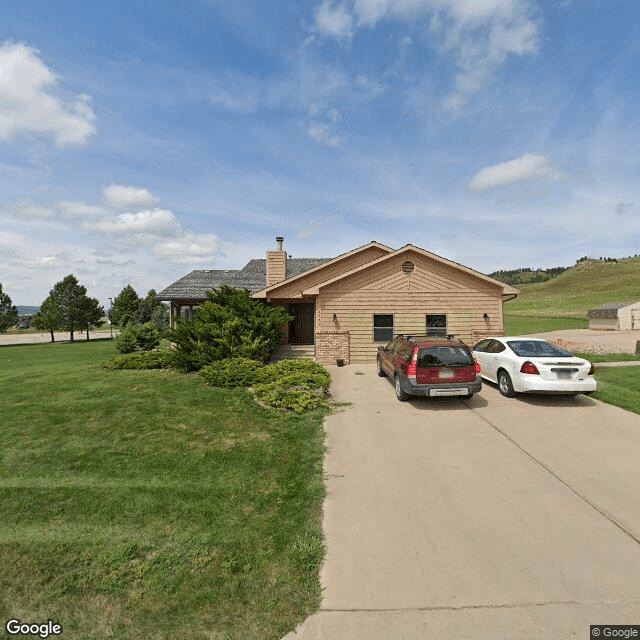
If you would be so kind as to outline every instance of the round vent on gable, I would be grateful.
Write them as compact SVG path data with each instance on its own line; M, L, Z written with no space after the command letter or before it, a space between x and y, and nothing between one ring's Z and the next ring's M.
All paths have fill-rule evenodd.
M405 261L402 265L402 271L407 275L411 275L411 274L414 270L414 263L410 261Z

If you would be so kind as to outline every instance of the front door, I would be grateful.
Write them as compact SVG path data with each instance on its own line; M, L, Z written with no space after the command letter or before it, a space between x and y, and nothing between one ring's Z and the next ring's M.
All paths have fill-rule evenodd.
M289 314L294 318L290 325L289 332L289 342L296 344L314 344L314 303L297 303L289 305Z

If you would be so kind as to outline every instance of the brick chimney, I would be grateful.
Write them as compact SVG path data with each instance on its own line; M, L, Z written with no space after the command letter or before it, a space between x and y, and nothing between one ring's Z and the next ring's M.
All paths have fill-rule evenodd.
M287 254L282 247L284 238L279 236L280 237L276 237L277 249L274 251L266 251L266 287L271 286L280 282L286 279L286 270Z

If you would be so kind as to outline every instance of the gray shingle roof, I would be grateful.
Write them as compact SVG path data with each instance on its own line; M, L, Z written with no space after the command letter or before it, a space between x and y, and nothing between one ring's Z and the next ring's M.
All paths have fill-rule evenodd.
M225 285L235 288L246 288L253 293L266 287L266 259L252 259L240 270L194 270L173 283L157 294L157 298L161 300L206 300L206 292ZM330 258L287 258L287 278L291 278L332 259Z
M588 310L588 318L601 319L614 319L618 317L618 310L633 303L631 302L617 302L613 303L607 303L595 309Z

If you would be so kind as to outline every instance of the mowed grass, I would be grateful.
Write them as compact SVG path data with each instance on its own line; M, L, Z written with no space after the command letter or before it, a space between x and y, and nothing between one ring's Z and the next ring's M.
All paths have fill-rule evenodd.
M542 317L534 317L520 316L504 313L503 318L504 326L506 335L516 336L565 329L575 329L588 328L588 323L586 319L574 318ZM509 308L505 304L505 310Z
M206 387L199 376L170 371L105 371L99 365L116 354L112 342L0 347L0 620L15 618L33 623L52 619L62 625L66 638L97 640L101 638L190 639L280 638L319 606L321 595L318 574L324 553L321 524L322 499L323 414L299 416L258 406L245 389L225 390Z
M612 404L627 410L640 414L640 366L623 366L597 369L595 374L598 386L592 397L607 403Z

